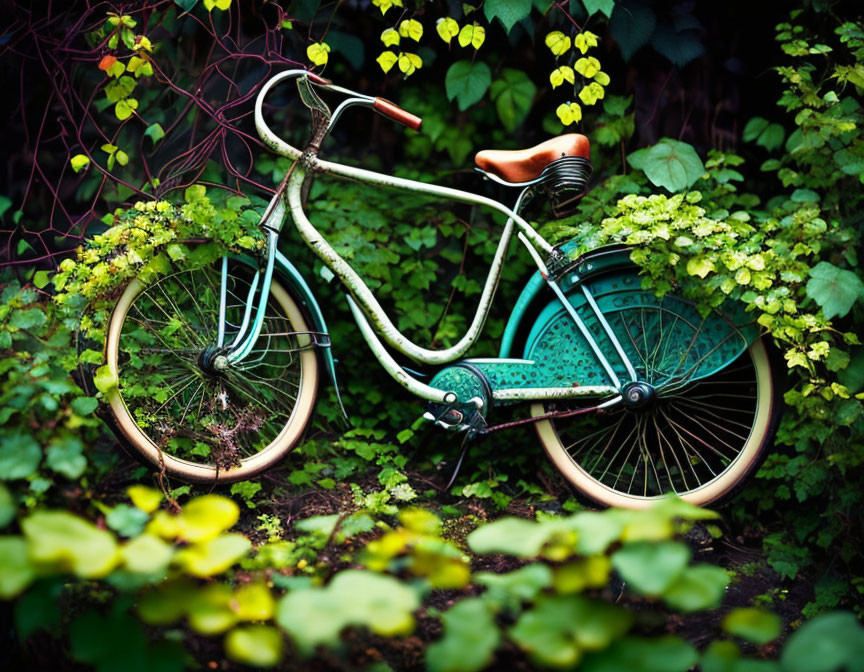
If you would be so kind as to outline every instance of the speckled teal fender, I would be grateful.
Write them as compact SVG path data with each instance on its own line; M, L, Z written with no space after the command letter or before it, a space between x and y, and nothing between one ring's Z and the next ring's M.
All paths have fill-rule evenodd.
M605 377L590 352L572 327L559 302L548 297L525 339L525 317L533 303L540 297L545 282L538 272L530 279L515 305L503 337L499 357L505 358L514 357L515 339L521 335L524 339L515 355L538 361L561 359L556 353L562 348L572 355L581 374L580 383L584 385L598 384ZM619 245L599 248L574 261L572 267L559 278L559 285L578 312L587 311L585 316L590 328L592 320L581 293L573 291L579 283L587 283L604 313L617 310L625 306L653 305L657 302L652 293L641 291L637 265L630 261L628 248ZM733 361L760 333L750 317L735 305L731 305L724 316L715 314L703 322L707 342L724 343L694 377L699 378L710 375ZM693 319L700 319L688 302L670 296L666 301L678 304L678 310L693 314ZM594 325L598 342L603 339L598 326ZM571 243L563 246L564 252L576 246ZM732 339L728 337L737 330L740 335Z

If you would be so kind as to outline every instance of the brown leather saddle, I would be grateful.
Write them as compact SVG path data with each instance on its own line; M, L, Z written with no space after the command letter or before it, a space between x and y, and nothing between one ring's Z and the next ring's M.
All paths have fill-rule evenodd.
M581 157L590 161L590 143L587 137L581 134L571 133L553 138L528 149L518 150L482 150L475 155L475 164L482 170L490 173L508 182L519 183L528 182L537 178L549 164L563 157Z

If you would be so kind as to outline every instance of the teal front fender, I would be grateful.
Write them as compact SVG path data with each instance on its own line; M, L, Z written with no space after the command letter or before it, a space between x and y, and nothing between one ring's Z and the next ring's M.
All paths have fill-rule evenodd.
M326 344L319 344L319 349L329 377L335 390L340 407L345 415L338 386L335 369L335 363L330 342L329 331L318 303L311 289L298 269L277 249L275 258L277 275L293 290L294 297L300 301L302 307L313 322L312 327L314 331L327 334Z

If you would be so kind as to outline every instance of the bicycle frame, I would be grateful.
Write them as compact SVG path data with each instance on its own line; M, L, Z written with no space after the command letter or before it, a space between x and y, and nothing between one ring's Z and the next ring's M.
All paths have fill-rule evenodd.
M283 192L280 188L267 207L261 226L267 233L267 262L253 280L239 332L229 346L224 345L225 281L224 269L220 308L219 347L225 350L223 366L237 365L247 357L261 331L277 254L276 245L285 217L289 214L305 243L341 281L347 290L349 306L364 338L378 360L393 378L414 395L431 401L451 404L457 401L457 394L426 385L398 364L381 341L418 363L435 366L454 362L466 353L479 336L489 313L507 250L514 234L524 246L546 282L587 341L609 378L610 385L504 390L495 398L511 400L531 400L587 396L598 397L620 396L623 384L602 350L569 301L543 259L553 257L557 252L519 213L523 198L535 181L516 185L524 187L512 209L495 200L466 191L397 177L323 160L317 157L317 150L303 152L280 139L265 123L262 112L264 98L274 85L289 78L306 77L319 87L348 96L334 111L319 141L327 135L346 108L356 106L378 109L376 99L334 85L304 70L291 70L276 75L265 84L255 102L255 123L260 136L273 151L295 161ZM398 330L364 281L324 238L307 217L303 207L304 191L307 181L314 173L321 173L490 208L507 216L472 322L465 334L454 346L441 350L429 350L413 342ZM624 350L587 289L582 287L586 299L626 369L630 382L636 382L637 375ZM257 307L253 305L256 292L260 292Z

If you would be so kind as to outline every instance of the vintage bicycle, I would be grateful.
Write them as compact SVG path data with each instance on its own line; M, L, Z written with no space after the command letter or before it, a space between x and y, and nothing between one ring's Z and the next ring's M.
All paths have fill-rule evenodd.
M149 284L132 280L117 301L107 332L106 362L119 384L107 397L116 432L135 452L170 475L196 482L230 482L249 478L275 464L300 441L313 411L322 371L335 387L336 377L329 333L319 305L303 274L276 247L285 220L290 218L305 243L341 283L361 336L383 369L408 392L430 403L424 417L438 427L475 436L513 425L533 423L543 448L564 477L582 494L606 506L642 507L671 492L698 505L709 503L729 493L755 469L770 439L776 404L771 362L758 330L741 315L713 313L703 317L693 304L675 294L659 298L643 288L626 246L606 246L573 258L574 242L552 247L519 213L531 198L558 202L584 193L591 171L589 140L584 135L569 133L521 151L483 150L476 155L477 170L487 179L517 190L513 208L485 196L322 160L320 146L348 107L366 107L416 130L422 120L388 101L353 92L305 70L290 70L273 76L261 89L255 104L255 124L266 145L294 163L267 208L261 223L268 245L261 256L228 255L197 267L178 266ZM407 190L491 209L507 217L473 318L463 338L440 351L424 348L403 335L360 276L311 223L303 206L310 183L319 173L357 180L386 189ZM513 235L537 266L512 309L496 358L464 358L482 331ZM281 140L264 121L264 100L274 85L293 79L314 122L309 142L302 151ZM529 404L529 417L489 426L489 409ZM395 359L394 353L435 373L428 381ZM325 93L341 100L332 112L322 98Z

